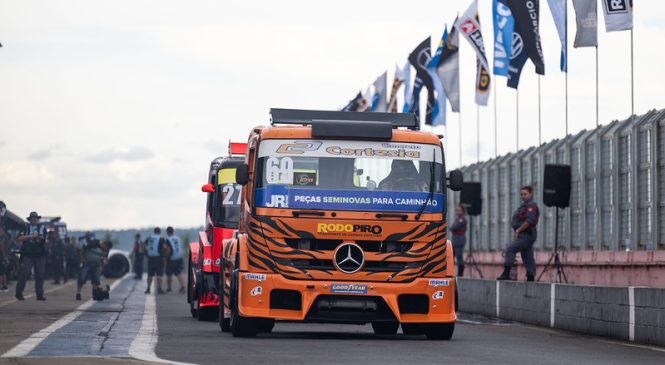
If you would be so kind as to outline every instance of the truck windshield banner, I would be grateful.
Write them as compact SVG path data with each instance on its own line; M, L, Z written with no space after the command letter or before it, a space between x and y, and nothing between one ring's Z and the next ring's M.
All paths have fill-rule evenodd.
M340 141L294 140L267 140L262 142L259 148L259 157L274 156L330 157L351 158L371 158L422 161L434 161L438 163L442 163L441 149L438 145L397 142Z
M335 210L372 211L408 212L417 212L426 201L428 203L423 212L437 213L442 211L444 204L443 194L435 193L432 200L428 200L429 192L372 191L336 190L297 188L283 185L271 185L256 190L256 206L272 208L307 209Z

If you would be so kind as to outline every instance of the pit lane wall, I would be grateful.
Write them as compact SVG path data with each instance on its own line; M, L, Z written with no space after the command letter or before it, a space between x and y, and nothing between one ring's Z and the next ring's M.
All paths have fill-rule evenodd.
M544 283L534 283L458 278L459 311L478 314L542 326L650 345L665 346L665 289L640 287L613 287Z

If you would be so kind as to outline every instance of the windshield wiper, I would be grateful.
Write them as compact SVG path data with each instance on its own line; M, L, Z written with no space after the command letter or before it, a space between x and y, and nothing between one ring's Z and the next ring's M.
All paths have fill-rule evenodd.
M428 197L420 208L416 216L415 215L415 220L419 220L427 205L433 198L434 192L434 187L435 181L434 177L435 173L436 153L436 149L433 149L433 160L430 166L430 186L429 193Z
M320 211L292 211L292 214L294 217L298 217L302 215L323 216L326 214L324 212Z
M406 220L408 217L408 215L406 214L392 213L377 213L376 216L376 218L399 218L403 220Z

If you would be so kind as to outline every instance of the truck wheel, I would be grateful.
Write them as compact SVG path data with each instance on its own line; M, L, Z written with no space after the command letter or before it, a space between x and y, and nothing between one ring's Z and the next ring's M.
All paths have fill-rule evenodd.
M423 324L419 323L402 323L401 325L403 334L406 335L421 335L425 333L425 329Z
M399 322L395 321L393 322L372 322L372 327L376 335L395 335L399 328Z
M273 329L275 324L275 320L273 319L262 319L260 322L259 327L259 331L257 332L264 333L271 333Z
M455 322L451 323L434 323L426 325L425 333L427 337L427 339L432 340L450 340L454 334Z
M201 299L208 294L205 284L201 276L198 281L201 285L197 286L198 298L197 304L198 320L201 321L218 321L218 309L214 307L200 307Z
M194 298L198 298L198 296L194 289L193 277L194 273L192 266L191 254L189 257L188 264L187 290L187 301L189 302L191 317L196 318L198 314L195 304Z
M231 288L230 292L231 294L230 299L231 311L230 326L231 332L234 337L255 337L258 331L254 318L244 317L239 313L238 304L238 274L237 270L234 270L231 276Z
M211 307L206 307L202 308L198 308L198 317L199 321L216 321L217 319L218 312L217 308Z
M227 291L226 289L225 268L225 264L223 259L221 259L220 267L219 282L220 286L219 307L219 312L218 316L219 320L219 324L221 332L230 332L230 319L225 317L225 296Z

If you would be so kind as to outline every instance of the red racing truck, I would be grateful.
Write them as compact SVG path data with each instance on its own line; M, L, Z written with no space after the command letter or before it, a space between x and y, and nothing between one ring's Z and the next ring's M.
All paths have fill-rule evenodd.
M241 194L241 186L236 183L236 168L244 163L244 156L246 148L246 143L230 143L228 156L215 158L211 163L208 178L208 183L202 186L201 190L207 194L205 225L204 231L199 232L198 242L191 242L189 246L190 250L188 268L188 293L187 300L190 306L191 315L202 321L216 321L218 317L219 296L219 283L218 279L220 264L220 256L222 240L232 238L237 229L240 208Z

